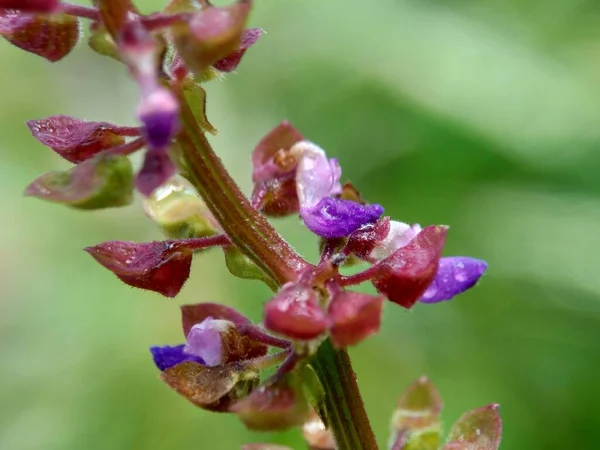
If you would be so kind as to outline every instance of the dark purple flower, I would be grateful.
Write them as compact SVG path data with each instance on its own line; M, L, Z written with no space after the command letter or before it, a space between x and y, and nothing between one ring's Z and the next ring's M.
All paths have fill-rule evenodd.
M178 119L179 109L177 101L169 90L159 87L144 97L137 111L139 119L144 125L143 132L149 146L153 148L164 148L168 146L178 129L179 125Z
M341 169L336 158L328 159L324 151L314 144L307 141L302 141L292 146L291 153L298 155L298 162L296 170L296 185L297 193L300 204L300 214L307 227L317 235L328 238L335 238L348 236L363 226L377 221L383 212L383 207L377 204L365 205L353 201L330 197L342 193L342 188L339 182L341 175Z
M419 301L425 303L435 303L441 301L448 300L474 286L487 268L487 264L485 261L473 258L456 256L458 257L445 257L440 259L439 266L436 276Z
M310 208L301 208L300 214L305 224L311 231L320 236L327 238L336 238L348 236L363 226L377 221L384 211L382 206L377 204L363 205L351 201L328 197L325 197L316 205Z
M154 362L159 369L159 370L163 371L178 364L188 361L193 361L204 365L202 358L184 352L185 344L181 344L174 346L156 346L150 347L150 351L153 357Z

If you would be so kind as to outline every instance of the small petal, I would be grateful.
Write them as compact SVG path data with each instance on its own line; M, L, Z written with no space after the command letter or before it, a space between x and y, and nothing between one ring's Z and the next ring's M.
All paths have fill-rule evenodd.
M296 170L296 175L297 193L300 203L301 208L310 208L318 204L320 200L331 195L341 193L341 188L339 181L341 174L341 169L336 159L329 160L324 152L321 148L310 142L306 141L302 141L295 144L291 149L291 153L298 155L298 162Z
M145 196L150 196L154 191L165 183L176 173L176 169L172 161L166 148L150 148L146 153L142 167L138 173L135 182L137 190Z
M161 379L178 393L197 406L213 411L227 411L231 405L247 395L259 382L258 373L254 377L250 374L243 373L235 364L213 367L207 367L195 362L187 361L169 368L162 372Z
M48 13L56 11L60 5L60 0L0 0L0 9L19 9L20 11L29 12Z
M321 200L318 204L311 208L301 209L300 213L305 224L313 233L326 238L336 238L348 236L363 226L370 223L376 222L383 213L383 207L377 204L363 205L352 201L326 197Z
M105 122L89 122L62 115L58 115L38 120L31 120L26 123L33 136L43 144L51 148L66 160L76 164L89 159L101 151L115 147L125 142L123 136L135 136L139 134L136 128L121 127Z
M19 48L42 57L53 63L60 60L70 53L76 45L80 36L80 26L77 18L66 14L53 14L47 15L25 14L13 9L1 9L0 14L0 35Z
M424 229L405 247L398 250L370 269L374 274L372 281L378 292L383 293L389 300L409 309L423 294L427 288L433 281L438 269L439 261L444 244L447 231L447 227L441 226L429 226Z
M474 286L487 268L487 264L485 261L468 257L446 257L440 259L439 267L435 278L423 295L420 300L423 303L435 303L441 301L448 300Z
M99 154L66 171L54 171L43 175L31 183L26 189L25 194L49 201L81 209L97 209L124 206L130 204L133 198L132 192L133 184L133 169L130 161L124 156L114 156L103 154Z
M470 411L464 414L451 428L448 439L449 441L444 448L451 449L466 448L470 450L497 450L500 446L502 431L502 423L497 404L492 404L487 406Z
M154 291L168 297L173 297L177 295L188 278L192 259L192 251L170 242L139 243L119 241L111 241L84 249L97 261L106 268L111 271L122 281L131 286Z
M301 384L298 379L295 383L288 382L289 376L278 382L259 387L251 392L249 396L232 405L230 411L238 415L242 421L249 429L257 431L282 431L303 424L310 416L310 410L308 402L303 392Z
M394 221L390 221L390 228L386 237L376 244L369 255L369 258L376 261L379 261L389 256L399 249L409 244L412 239L422 230L419 224L411 225L402 222Z
M327 316L319 305L315 292L311 288L293 284L289 284L282 287L275 297L265 304L265 312L264 323L266 328L294 340L310 340L316 338L327 330L328 324Z
M259 38L265 31L261 28L252 28L244 30L238 49L233 53L222 59L214 63L213 67L222 72L231 72L236 69L245 53L252 45L256 43Z
M331 337L335 346L340 347L355 345L375 333L380 329L383 304L385 297L381 296L375 296L363 293L345 291L339 293L334 296L329 306L328 313L331 323Z
M198 303L196 304L182 305L181 308L183 332L186 337L190 332L193 326L201 323L205 320L210 317L214 319L223 319L233 322L239 330L251 324L250 320L234 309L225 305L214 303Z
M143 98L142 103L139 105L137 113L140 120L143 124L144 137L145 137L149 146L155 148L163 148L167 147L178 130L179 126L178 115L179 117L179 107L177 101L169 90L162 88L158 88Z
M303 136L299 132L299 131L288 122L284 121L262 138L255 148L252 154L252 160L253 170L252 179L254 183L262 183L271 181L280 177L291 173L296 167L297 162L295 157L290 154L290 150L294 144L303 140Z
M224 363L227 357L226 350L226 346L223 341L227 339L226 335L232 333L238 334L235 329L235 324L227 320L215 319L209 317L199 324L194 325L187 336L187 344L184 349L186 353L197 356L204 360L206 366L216 366Z
M153 357L154 362L159 369L159 370L163 371L180 363L188 361L193 361L204 365L204 361L199 357L185 353L184 350L185 344L175 346L156 346L150 347L150 351Z

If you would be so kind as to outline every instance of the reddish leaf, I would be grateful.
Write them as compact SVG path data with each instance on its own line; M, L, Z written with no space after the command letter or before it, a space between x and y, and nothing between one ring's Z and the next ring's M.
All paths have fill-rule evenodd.
M48 13L56 11L60 5L60 0L0 0L0 9L17 9L28 12Z
M264 29L259 28L244 29L238 49L233 53L222 59L214 63L213 67L222 72L231 72L236 69L245 53L252 45L256 43L259 38L264 32Z
M188 278L192 259L192 251L168 241L162 242L140 243L117 241L111 241L84 249L89 253L101 264L112 272L120 279L128 285L157 292L168 297L175 297L179 292Z
M161 379L177 392L199 407L214 411L227 411L231 405L248 394L258 384L258 377L252 377L248 374L243 374L237 365L231 364L213 367L207 367L195 362L185 362L167 369L161 373Z
M293 284L289 284L282 287L275 297L265 304L265 312L264 323L266 328L294 340L310 340L316 338L328 329L328 320L326 314L319 305L316 294L311 288Z
M424 229L406 246L398 250L370 269L373 273L372 283L380 293L384 294L389 300L406 308L412 307L422 295L435 278L448 227L442 226L429 226Z
M133 186L133 169L130 161L124 156L113 156L100 154L86 161L65 172L58 171L50 172L38 178L27 187L25 193L47 201L64 204L73 207L83 209L94 209L123 206L131 203Z
M296 143L304 139L302 135L288 122L284 121L268 133L257 145L252 153L253 177L253 183L267 182L279 177L290 173L295 169L297 162L293 156L289 154L290 148Z
M500 446L502 431L502 423L497 404L492 404L465 413L453 426L449 433L448 444L444 447L446 450L463 448L467 450L497 450Z
M383 304L385 297L381 296L374 296L363 293L345 291L335 295L329 306L328 313L331 324L330 330L333 343L338 347L343 347L355 345L375 333L380 329Z
M249 396L232 405L230 411L237 414L245 425L250 429L258 431L281 431L296 426L302 425L310 417L310 409L307 400L302 391L301 383L290 383L287 378L278 382L262 386L251 392Z
M89 122L62 115L58 115L43 119L27 121L27 125L35 138L43 144L51 148L61 156L71 162L77 164L90 158L101 151L118 146L125 142L123 136L137 136L140 132L135 128L118 126L105 122Z
M72 16L64 14L38 15L23 14L16 10L6 9L8 10L0 10L0 34L14 45L26 51L43 57L52 63L61 59L71 52L79 40L80 34L80 27L78 19Z

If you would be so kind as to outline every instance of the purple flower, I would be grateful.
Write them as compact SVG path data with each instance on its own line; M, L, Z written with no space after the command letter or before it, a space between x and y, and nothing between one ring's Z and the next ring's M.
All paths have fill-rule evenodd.
M153 357L154 362L159 369L159 370L163 371L178 364L188 361L193 361L204 365L204 361L198 357L184 352L185 344L181 344L174 346L156 346L150 347L150 351Z
M427 289L419 301L422 303L436 303L440 301L448 300L474 286L487 268L487 264L485 261L473 258L456 256L458 257L446 257L440 259L438 271L434 280Z
M168 146L177 131L179 126L178 117L179 109L177 101L173 96L171 92L164 88L159 87L143 97L142 101L138 108L138 117L144 126L143 131L148 144L152 148L164 148Z
M366 224L376 222L383 212L383 207L377 204L365 205L348 200L331 197L342 192L342 188L339 181L341 176L341 169L336 158L329 159L321 148L307 141L301 141L294 145L290 152L299 156L296 172L296 188L300 206L300 214L307 227L317 235L328 238L335 238L348 236Z
M227 320L216 320L211 317L207 317L204 321L192 327L187 337L187 344L183 350L187 353L202 358L207 366L216 366L222 364L224 359L224 347L223 336L235 328L234 324Z

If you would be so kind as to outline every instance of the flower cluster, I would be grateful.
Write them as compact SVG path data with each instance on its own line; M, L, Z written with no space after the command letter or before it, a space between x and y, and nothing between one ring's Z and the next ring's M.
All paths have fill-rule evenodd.
M419 226L390 219L379 204L366 202L350 182L343 183L341 165L287 122L280 123L257 144L251 154L253 191L248 201L227 174L204 135L217 132L206 116L204 83L235 70L248 49L260 38L262 29L245 27L252 1L240 0L227 7L214 7L209 1L171 0L162 12L143 16L130 0L98 0L92 8L51 0L0 1L0 35L22 49L55 62L68 55L80 38L80 18L90 19L88 46L98 53L122 63L138 85L137 127L123 126L58 115L26 123L36 139L75 166L64 172L49 172L26 187L27 195L85 210L129 205L136 191L143 197L144 210L169 239L144 243L112 241L85 248L90 255L127 285L175 297L187 281L194 255L214 247L222 248L228 270L237 277L264 281L275 293L264 305L263 321L259 326L231 308L213 302L182 306L183 342L149 349L164 382L194 404L209 410L236 413L249 428L268 431L303 425L308 443L315 448L347 448L340 438L345 431L333 423L330 416L335 406L319 371L319 349L329 346L339 353L378 332L386 299L405 308L448 300L474 286L488 267L485 261L465 256L442 257L448 226ZM420 379L401 399L393 424L392 449L418 448L427 439L429 449L439 447L439 397L430 383ZM452 430L444 450L470 449L493 450L499 446L500 425L495 405L465 415ZM298 256L265 219L296 215L320 241L321 257L314 265ZM136 173L128 156L146 148L141 168ZM369 282L377 293L351 291L351 287ZM361 262L362 270L348 276L343 269ZM275 372L265 379L263 370L275 367ZM246 449L272 448L252 445Z

